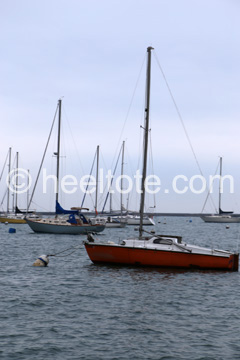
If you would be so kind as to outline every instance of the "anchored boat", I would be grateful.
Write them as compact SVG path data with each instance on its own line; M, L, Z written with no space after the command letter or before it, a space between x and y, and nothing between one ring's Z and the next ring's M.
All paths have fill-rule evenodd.
M161 235L143 236L144 231L143 226L143 216L145 193L145 184L147 164L148 141L149 125L150 93L151 56L152 47L148 47L147 52L148 56L147 67L146 99L145 114L144 139L144 156L142 176L140 212L140 218L139 237L135 238L130 238L122 240L118 244L114 242L98 242L90 233L84 244L89 257L94 264L111 264L141 266L164 267L192 269L208 269L232 271L238 271L239 254L228 251L213 249L187 244L183 242L181 236Z
M204 214L200 216L203 221L209 223L239 223L240 221L240 216L233 215L233 211L223 211L221 208L221 204L222 184L222 157L220 157L220 167L219 186L219 199L218 214L204 215Z
M96 219L88 219L82 212L83 208L74 207L70 210L66 210L61 207L58 201L58 197L59 193L58 191L59 181L59 169L60 147L60 139L61 117L61 98L58 102L58 138L57 151L55 154L57 157L57 172L56 176L57 180L56 203L56 207L55 211L56 215L55 218L43 218L31 219L30 217L26 217L26 222L34 232L44 233L65 234L75 235L78 234L86 234L90 232L101 232L105 229L105 225L98 223Z

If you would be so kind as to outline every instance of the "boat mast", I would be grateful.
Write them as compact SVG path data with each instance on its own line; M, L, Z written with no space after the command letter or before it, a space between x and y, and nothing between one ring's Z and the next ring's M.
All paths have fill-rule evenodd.
M10 188L10 177L9 175L8 182L7 197L7 214L9 211L9 204ZM8 169L8 173L10 176L11 166L11 146L9 149L9 160Z
M109 210L110 214L112 214L112 194L110 191L110 197Z
M16 184L16 188L15 203L15 214L17 211L17 201L18 185L18 164L19 154L17 151L16 156L16 182L15 186Z
M30 170L29 169L27 170L28 174L27 180L28 178L27 186L27 190L28 188L27 193L27 214L28 212L29 197L29 184Z
M220 171L219 186L219 214L221 214L221 202L222 186L222 157L220 157Z
M96 189L95 204L95 215L97 215L97 208L98 192L98 186L99 178L98 180L99 175L98 177L99 165L99 144L97 147L97 158L96 173Z
M122 148L122 156L121 171L121 186L120 201L121 211L120 209L121 215L122 218L122 214L123 200L123 179L124 163L124 155L125 145L125 141L123 141Z
M144 146L143 167L142 176L141 191L140 212L140 217L139 238L143 237L142 236L143 228L143 215L144 211L145 189L145 183L147 167L147 159L148 145L149 123L150 100L150 93L151 71L151 53L152 47L148 47L147 50L147 56L148 54L147 63L146 85L145 111L145 115L144 136Z
M58 104L58 136L57 149L57 153L55 153L57 156L57 168L56 173L57 181L56 198L56 203L58 202L59 194L59 177L60 153L60 139L61 121L61 109L62 101L63 100L59 99Z

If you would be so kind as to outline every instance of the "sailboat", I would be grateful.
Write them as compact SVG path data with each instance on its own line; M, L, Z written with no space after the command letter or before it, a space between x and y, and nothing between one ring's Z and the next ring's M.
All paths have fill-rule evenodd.
M127 225L136 225L134 226L140 225L140 216L138 215L128 214L122 217L126 221ZM144 214L143 221L143 225L148 226L154 226L155 224L153 217L152 217L145 215ZM113 218L117 220L120 220L121 217L119 216L114 216Z
M25 215L18 213L12 212L11 212L4 214L4 213L0 215L0 223L19 224L26 224Z
M151 57L152 47L147 47L147 72L146 95L145 117L144 136L144 152L142 176L141 189L140 214L140 218L139 237L124 239L118 243L112 242L104 242L96 241L93 235L89 234L86 241L84 242L85 248L91 261L96 264L111 264L141 266L164 267L194 269L210 269L219 270L238 271L238 264L239 254L228 251L211 249L203 247L187 244L183 242L181 236L158 235L144 236L142 232L146 232L143 228L143 216L145 193L145 184L147 165L148 139L149 125L150 93Z
M4 213L0 215L0 223L3 223L8 224L6 223L13 224L26 224L25 215L16 213L12 212L14 213L8 212L10 213L4 214Z
M121 182L120 203L121 209L119 214L113 214L111 207L111 195L113 195L109 192L106 199L107 200L109 194L110 196L110 214L112 215L107 218L110 219L106 222L106 227L124 227L127 225L140 225L140 216L135 214L130 214L123 206L123 176L124 156L125 142L124 140L121 149L122 155L121 176ZM146 225L155 225L153 218L146 215L144 215L143 220L143 224ZM124 215L123 212L123 208L124 210Z
M220 168L219 187L219 201L218 214L206 215L202 215L200 216L203 221L209 223L239 223L240 221L240 216L234 216L232 211L223 211L221 208L221 204L222 184L222 157L220 157Z
M104 224L106 228L116 228L125 227L126 223L126 222L118 220L111 216L108 216L98 215L98 191L99 177L98 172L99 174L99 146L98 144L97 148L92 167L90 174L91 176L93 167L96 157L96 163L97 161L96 168L96 184L95 199L95 203L94 208L95 216L90 218L91 221L96 221L100 224ZM86 196L86 192L85 192L82 203L82 207Z
M59 195L59 178L60 140L61 118L61 111L62 101L61 98L58 102L58 134L57 151L55 154L57 157L57 169L56 173L57 183L56 199L55 206L55 211L56 215L55 218L45 218L31 219L30 217L26 217L26 222L34 232L42 233L65 234L75 235L80 234L86 234L90 232L101 232L105 229L105 225L99 223L93 219L88 219L82 212L82 210L89 210L78 207L74 207L69 210L63 209L59 203L58 199Z
M127 222L126 218L124 217L122 212L123 210L123 182L124 164L124 159L125 145L125 141L123 141L121 149L122 154L121 173L121 182L120 201L120 209L121 207L120 213L120 217L110 216L107 217L106 227L111 228L122 228L126 226ZM113 194L110 194L110 205L111 203L111 195Z
M123 141L118 157L116 165L114 171L114 175L116 170L120 155L121 154L122 154L121 173L120 204L121 209L120 212L119 216L115 216L113 213L112 208L112 194L109 187L109 189L103 206L102 213L103 215L104 213L104 209L109 196L110 202L110 210L108 215L106 216L102 215L102 219L105 219L106 224L106 228L123 228L127 225L127 221L125 217L124 215L123 217L123 204L122 206L123 200L123 175L124 159L125 141ZM110 187L112 186L113 178L112 176Z
M134 215L128 214L126 217L128 226L129 225L140 225L140 216L138 215ZM148 226L154 226L155 224L153 217L147 216L145 215L143 218L143 225Z
M9 201L10 191L10 176L8 180L7 197L7 208L6 213L2 213L0 216L0 223L21 224L26 224L25 215L18 209L17 200L17 191L14 197L14 193L13 195L13 201L15 198L15 207L13 204L13 211L10 211L10 205L9 207L10 199ZM11 169L11 154L12 150L10 146L8 153L8 172L10 175ZM19 154L17 151L16 156L16 189L18 185L18 160Z

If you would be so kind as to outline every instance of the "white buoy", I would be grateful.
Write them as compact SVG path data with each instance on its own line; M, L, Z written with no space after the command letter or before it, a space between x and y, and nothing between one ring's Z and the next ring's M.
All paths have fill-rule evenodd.
M229 225L228 226L227 224L226 229L229 229Z
M49 261L49 259L47 255L42 255L33 263L33 267L34 266L46 267L48 265Z

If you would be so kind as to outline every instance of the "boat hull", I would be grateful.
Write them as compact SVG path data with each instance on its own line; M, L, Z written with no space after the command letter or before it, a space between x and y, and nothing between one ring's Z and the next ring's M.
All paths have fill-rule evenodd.
M106 228L124 228L126 225L126 223L122 222L106 222Z
M16 218L12 217L14 218L8 217L0 217L0 223L4 223L17 224L26 224L26 220L23 218Z
M87 226L81 225L55 224L45 223L38 221L33 221L29 219L25 219L27 223L34 232L41 233L65 234L74 235L84 234L88 234L90 232L101 232L105 229L105 225L85 225Z
M127 216L123 217L116 217L120 222L123 218L127 225L134 225L139 226L140 224L140 217L138 216ZM146 226L154 226L155 224L153 219L149 217L149 218L144 217L143 220L143 225Z
M209 223L240 223L240 217L235 216L231 216L211 215L202 215L204 216L200 216L203 221Z
M127 224L130 225L140 225L140 218L128 218L127 220ZM155 225L152 219L148 218L150 219L143 219L143 225L146 226L153 226Z
M215 270L238 271L238 254L232 254L227 257L225 256L215 256L203 254L197 254L173 251L168 251L152 249L137 248L125 247L113 245L94 244L86 242L85 245L86 250L91 261L96 264L108 264L140 266L157 267L163 267L180 268L206 270Z

